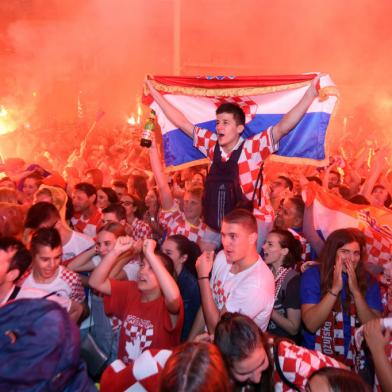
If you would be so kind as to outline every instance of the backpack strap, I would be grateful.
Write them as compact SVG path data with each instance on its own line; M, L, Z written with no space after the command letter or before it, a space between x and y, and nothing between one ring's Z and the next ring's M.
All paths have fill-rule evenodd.
M273 347L273 353L275 368L281 380L288 386L292 389L299 392L300 390L297 385L287 379L282 370L280 366L278 349L279 345L282 340L278 340L276 344L274 340Z
M17 286L15 286L10 296L7 301L7 302L15 299L21 289L21 287Z
M263 181L263 170L264 162L261 162L257 178L255 185L254 190L252 197L252 205L256 195L256 191L258 194L258 205L260 208L261 202L261 196Z
M245 140L244 140L237 149L233 151L228 161L234 162L238 162L240 156L242 151L243 146L245 142ZM214 149L213 162L215 164L221 164L221 155L220 146L218 142L217 142Z

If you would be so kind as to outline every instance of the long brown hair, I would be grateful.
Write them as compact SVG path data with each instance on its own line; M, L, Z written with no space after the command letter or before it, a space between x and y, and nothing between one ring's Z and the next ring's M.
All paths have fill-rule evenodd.
M326 241L319 258L320 264L320 276L321 296L325 295L326 292L332 288L334 269L336 259L337 251L345 245L354 242L358 243L360 248L360 259L355 271L361 293L364 294L367 286L365 268L364 264L367 258L365 235L360 230L353 228L346 228L342 229L336 230L329 235ZM345 303L342 304L345 311L347 310L350 302L350 296L347 294ZM336 309L340 309L340 298L339 296L335 306Z

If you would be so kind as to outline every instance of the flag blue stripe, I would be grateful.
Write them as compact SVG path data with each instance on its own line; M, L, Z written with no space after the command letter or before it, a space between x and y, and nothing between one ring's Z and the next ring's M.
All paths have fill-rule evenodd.
M320 160L325 158L324 144L326 133L330 118L330 114L323 112L317 112L313 113L306 113L293 131L281 139L279 149L277 154L282 156L291 157L308 158ZM175 129L163 135L164 151L164 155L166 166L176 166L204 158L204 156L194 147L191 139L179 129ZM250 123L247 123L243 136L246 137L256 134L261 130L278 123L283 116L282 114L257 114ZM206 128L215 131L215 119L210 121L197 124L200 127Z

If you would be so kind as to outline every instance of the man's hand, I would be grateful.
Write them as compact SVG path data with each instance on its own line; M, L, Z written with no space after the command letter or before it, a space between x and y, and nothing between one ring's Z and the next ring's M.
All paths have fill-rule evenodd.
M314 97L315 98L319 95L320 85L320 79L323 75L324 74L319 74L313 79L308 89L308 93L309 95Z
M212 269L213 264L214 260L214 252L212 251L204 251L199 257L196 262L196 267L197 273L199 278L204 277L208 277Z

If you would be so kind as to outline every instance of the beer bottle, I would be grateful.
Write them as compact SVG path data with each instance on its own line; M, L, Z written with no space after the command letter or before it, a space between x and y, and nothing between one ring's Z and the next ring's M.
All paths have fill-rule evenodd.
M155 126L155 111L151 109L150 115L144 126L144 130L143 130L141 139L140 144L142 147L146 147L148 148L151 146L152 142L152 134L154 130Z

